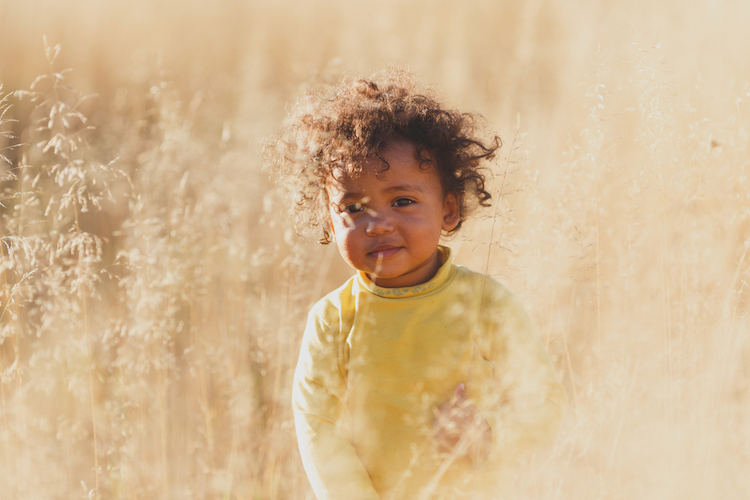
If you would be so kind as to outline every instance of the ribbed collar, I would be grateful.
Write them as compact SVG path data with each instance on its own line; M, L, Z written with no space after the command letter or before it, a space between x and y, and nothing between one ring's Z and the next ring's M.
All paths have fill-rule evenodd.
M441 265L434 277L428 282L410 287L386 288L377 286L367 277L366 273L357 270L357 281L361 287L381 297L394 299L399 298L412 297L425 294L436 290L442 287L448 280L451 275L452 265L452 256L450 247L438 246L438 258Z

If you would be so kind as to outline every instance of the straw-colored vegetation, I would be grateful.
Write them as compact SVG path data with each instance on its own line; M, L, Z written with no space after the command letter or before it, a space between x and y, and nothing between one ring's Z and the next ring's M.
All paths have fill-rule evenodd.
M349 274L334 250L295 237L289 228L283 191L270 185L261 172L260 142L279 129L285 105L310 82L336 78L342 70L368 71L397 60L440 89L449 104L483 114L505 140L504 158L493 167L495 204L451 241L460 262L497 276L517 292L532 315L572 402L556 442L519 469L510 499L675 499L746 498L750 489L750 79L750 3L740 0L672 2L575 0L383 2L188 0L105 2L90 0L0 0L0 361L0 499L140 498L293 499L312 498L299 461L291 420L289 386L307 308Z

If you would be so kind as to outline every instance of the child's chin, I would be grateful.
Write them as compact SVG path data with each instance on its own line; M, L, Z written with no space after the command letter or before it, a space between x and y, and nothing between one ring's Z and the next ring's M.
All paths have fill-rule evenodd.
M404 273L397 269L390 268L390 266L386 267L379 269L376 271L372 270L366 271L368 275L371 279L378 280L392 280L397 279L403 275Z

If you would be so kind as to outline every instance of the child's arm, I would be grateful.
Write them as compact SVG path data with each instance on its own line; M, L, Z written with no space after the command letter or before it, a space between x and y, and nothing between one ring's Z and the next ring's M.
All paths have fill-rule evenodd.
M446 454L454 453L472 458L481 464L488 459L492 441L492 433L488 422L477 408L467 399L464 384L460 383L455 388L453 397L438 407L438 412L433 424L433 436L439 453ZM461 440L467 441L461 447L455 448Z
M322 316L324 311L316 315L314 310L309 316L294 380L293 393L293 405L296 429L301 457L307 474L318 500L380 500L369 476L351 443L345 402L346 380L341 371L338 324L331 321L337 328L330 328Z

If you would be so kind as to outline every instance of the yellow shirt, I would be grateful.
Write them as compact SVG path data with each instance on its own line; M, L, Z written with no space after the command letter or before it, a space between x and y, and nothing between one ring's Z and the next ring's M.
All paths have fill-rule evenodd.
M535 446L549 441L555 434L567 397L525 311L512 293L495 280L451 263L450 249L440 247L442 265L432 281L409 288L379 289L361 272L317 303L309 315L294 380L293 404L299 448L308 477L319 500L452 498L472 493L481 499L504 467ZM478 466L466 457L447 462L436 453L431 427L439 405L450 399L458 383L465 383L467 397L482 413L492 429L492 448L488 460Z

